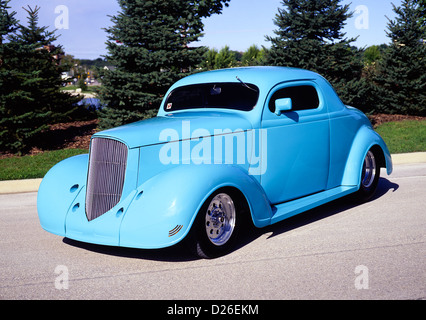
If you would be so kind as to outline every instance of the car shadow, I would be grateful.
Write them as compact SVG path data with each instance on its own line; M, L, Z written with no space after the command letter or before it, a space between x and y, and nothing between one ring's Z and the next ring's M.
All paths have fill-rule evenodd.
M349 195L305 212L270 226L259 229L251 225L241 232L239 239L237 241L234 251L244 247L266 233L272 232L267 239L271 238L284 233L329 217L360 205L356 202ZM101 245L86 243L64 237L63 242L71 246L97 253L107 255L135 259L150 260L170 262L186 262L200 259L192 254L185 245L185 240L174 246L162 249L140 249ZM369 201L373 201L381 197L390 191L395 192L400 186L384 178L380 178L378 188L374 197Z
M68 245L89 251L100 254L119 257L134 259L150 260L170 262L183 262L187 261L198 260L199 258L190 253L183 244L177 244L171 247L159 249L148 249L130 248L114 246L101 245L82 242L67 238L63 238L63 242Z
M348 195L297 215L272 225L260 229L253 227L249 230L245 231L237 248L241 248L255 240L259 237L267 233L271 233L267 239L269 239L292 230L302 227L343 212L352 208L359 206L361 203L356 201L352 195ZM385 178L380 178L379 181L378 187L374 196L370 201L373 201L381 197L390 191L394 192L399 189L399 185L390 181Z

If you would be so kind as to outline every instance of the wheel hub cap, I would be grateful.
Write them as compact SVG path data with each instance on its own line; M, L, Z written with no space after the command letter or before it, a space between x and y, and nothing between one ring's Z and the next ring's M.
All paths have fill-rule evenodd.
M362 184L365 188L369 188L373 183L376 175L376 164L374 154L370 151L369 150L364 160L362 175Z
M219 246L225 244L230 238L234 230L235 226L235 207L231 197L226 194L222 193L215 196L211 201L208 207L205 218L205 226L207 235L210 241L215 245Z

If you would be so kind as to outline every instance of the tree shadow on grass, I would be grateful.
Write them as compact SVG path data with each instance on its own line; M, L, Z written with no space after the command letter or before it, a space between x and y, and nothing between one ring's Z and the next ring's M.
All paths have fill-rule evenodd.
M40 137L33 143L33 147L43 150L57 150L67 148L76 148L87 149L89 145L91 135L95 133L97 127L98 121L96 119L88 121L77 121L69 123L61 123L53 125L47 130L41 133Z

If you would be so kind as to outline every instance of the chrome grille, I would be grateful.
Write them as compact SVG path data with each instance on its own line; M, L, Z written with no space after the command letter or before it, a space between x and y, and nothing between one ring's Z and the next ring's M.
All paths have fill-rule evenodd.
M127 148L125 144L115 140L103 138L93 138L91 144L89 162L87 186L86 191L86 215L89 221L97 218L115 206L120 200L124 183L127 159Z

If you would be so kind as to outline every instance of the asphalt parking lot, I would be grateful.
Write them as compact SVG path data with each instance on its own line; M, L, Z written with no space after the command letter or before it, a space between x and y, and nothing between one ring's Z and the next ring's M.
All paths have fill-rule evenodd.
M36 207L36 193L0 194L0 299L219 299L224 300L245 299L426 299L426 293L426 196L426 163L395 165L394 172L390 177L382 171L377 197L370 202L357 205L345 198L312 210L268 228L252 230L243 236L237 249L229 255L213 260L196 259L180 247L157 250L144 250L110 247L86 244L53 235L43 230L39 225Z

